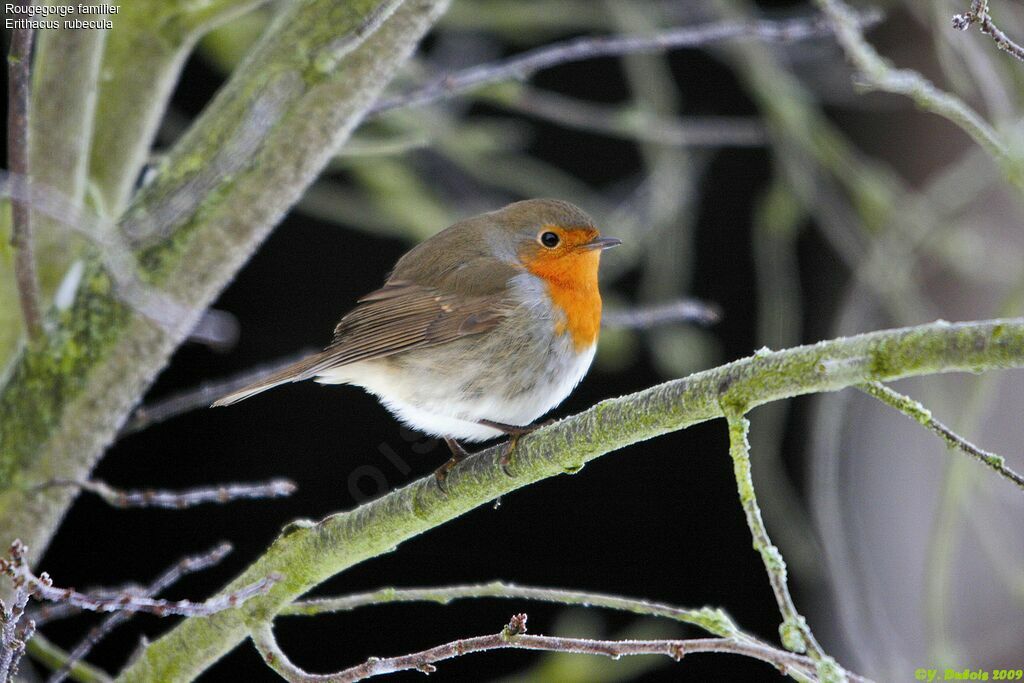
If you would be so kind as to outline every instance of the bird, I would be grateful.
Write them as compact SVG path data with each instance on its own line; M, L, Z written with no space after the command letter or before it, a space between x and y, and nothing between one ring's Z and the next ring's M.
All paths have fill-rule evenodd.
M386 409L408 427L445 440L453 456L436 473L440 483L455 464L470 454L462 444L510 435L513 449L516 438L536 428L533 422L561 403L585 376L594 358L601 320L602 302L598 284L600 253L622 241L601 235L592 218L576 205L557 199L530 199L457 222L412 248L399 259L382 287L363 296L335 327L332 341L325 349L219 399L212 406L227 406L285 383L312 379L319 383L356 385L377 397Z

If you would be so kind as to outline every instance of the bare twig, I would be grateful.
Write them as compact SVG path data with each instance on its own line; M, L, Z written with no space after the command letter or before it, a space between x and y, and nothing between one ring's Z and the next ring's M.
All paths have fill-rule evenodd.
M34 575L25 563L26 546L16 539L11 546L7 558L0 558L0 572L10 576L17 588L23 588L38 600L67 603L80 609L99 612L110 612L121 611L150 613L159 616L208 616L239 606L252 597L264 594L283 577L279 574L273 573L236 591L213 598L201 603L186 601L172 601L142 597L131 594L124 594L114 597L88 595L71 589L55 588L48 574Z
M487 84L510 80L524 80L537 71L562 64L601 57L618 56L634 53L653 53L676 49L700 47L735 39L754 39L769 42L791 42L832 35L834 29L819 17L776 21L722 21L675 28L643 36L608 36L586 37L553 44L523 53L514 57L476 66L441 77L400 95L380 100L367 114L374 115L396 108L418 106L450 97ZM877 13L856 15L858 26L873 24L880 18Z
M139 597L152 598L184 577L189 574L204 570L221 562L232 550L231 544L225 542L204 553L184 558L178 561L150 584L138 593ZM69 675L75 664L84 658L100 641L120 624L131 618L131 612L119 611L111 614L89 631L83 640L72 649L63 665L49 678L48 683L60 683Z
M526 635L526 614L514 615L503 631L492 635L457 640L409 655L389 658L372 658L360 665L332 674L309 674L291 662L276 642L270 625L265 623L253 630L252 639L266 662L285 679L294 683L345 683L410 669L430 674L436 670L434 663L471 653L500 649L521 649L606 656L615 659L631 655L666 655L678 661L688 653L713 652L738 654L769 663L785 673L791 671L805 677L812 676L816 665L810 658L777 649L729 638L714 638L679 640L598 640L532 635Z
M27 177L29 173L28 137L32 47L34 39L34 30L26 20L25 25L13 29L8 60L8 168L11 172ZM15 271L20 305L29 339L38 339L42 331L39 286L36 270L30 219L31 215L29 204L12 199L12 229L11 244L15 250ZM23 11L31 4L31 0L17 0Z
M177 393L148 405L141 406L134 412L120 432L120 436L131 434L195 409L208 407L213 401L272 374L302 358L312 351L307 349L255 367L223 379L204 382L194 388Z
M816 640L806 620L798 611L789 592L785 562L777 547L773 545L766 530L756 498L752 479L749 452L749 421L738 412L723 405L729 429L730 448L740 499L753 540L754 549L760 554L783 620L779 630L783 645L789 650L795 652L807 652L817 664L820 677L832 680L841 679L843 671L833 659L826 654Z
M119 508L139 508L144 507L174 509L181 509L209 503L222 504L242 499L263 499L289 496L296 490L296 486L292 481L282 479L266 482L225 484L213 487L200 487L179 491L158 490L154 489L126 490L117 489L99 480L74 481L57 479L41 484L39 488L54 486L73 486L100 496L111 506Z
M602 317L602 326L613 328L647 329L667 324L678 323L694 323L702 325L710 325L720 320L720 310L718 306L694 299L681 299L670 303L626 309L606 311Z
M890 388L880 382L872 382L858 386L862 391L895 409L928 429L945 441L948 447L958 450L974 458L1017 486L1024 491L1024 476L1007 466L1005 460L1002 456L982 449L956 433L943 423L935 419L927 408L919 402Z
M705 147L750 147L763 146L766 141L766 131L761 121L754 117L736 116L697 116L679 117L659 116L645 111L590 103L556 93L526 87L511 98L500 95L485 100L515 111L559 124L567 127L642 142L670 146Z
M971 9L966 13L954 15L952 19L953 28L963 31L968 30L972 24L978 23L981 32L991 37L999 49L1008 53L1020 61L1024 61L1024 48L1012 40L1000 29L994 23L988 11L988 0L971 0Z

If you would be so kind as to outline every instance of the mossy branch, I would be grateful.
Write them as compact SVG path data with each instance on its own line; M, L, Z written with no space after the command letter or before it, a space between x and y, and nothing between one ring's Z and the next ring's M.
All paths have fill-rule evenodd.
M743 411L779 399L916 375L1024 367L1024 318L953 324L941 322L850 337L774 352L769 351L620 398L603 401L590 409L519 439L507 476L501 464L505 448L493 447L451 469L443 493L431 475L349 512L334 514L320 521L291 525L271 546L265 554L223 590L230 591L274 572L285 577L268 593L235 610L203 619L187 619L153 644L119 676L121 681L189 681L310 589L351 566L394 549L398 544L511 491L557 474L577 472L590 460L628 445L723 416L722 405L742 406Z
M156 326L148 312L127 306L98 254L89 254L74 303L66 310L50 312L55 328L38 347L21 350L7 370L0 386L0 539L22 538L33 551L32 563L45 548L74 494L66 488L34 489L38 484L54 479L84 480L156 373L198 320L200 314L328 161L446 5L448 0L408 0L386 22L381 19L379 0L299 0L288 5L185 138L170 152L155 180L144 189L118 227L134 241L140 279L174 305L176 318Z
M121 5L120 13L109 17L115 25L108 35L102 61L102 71L106 76L100 83L89 169L102 210L109 216L117 216L127 203L133 186L148 156L159 124L185 61L200 37L220 24L268 1L266 0L219 0L201 3L160 0L134 0ZM89 136L80 131L81 138L88 140Z

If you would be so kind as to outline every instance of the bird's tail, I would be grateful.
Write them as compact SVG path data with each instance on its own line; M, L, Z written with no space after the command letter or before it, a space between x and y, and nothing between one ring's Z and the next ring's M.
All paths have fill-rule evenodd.
M216 400L211 407L218 407L230 405L282 384L310 379L318 374L324 367L326 352L320 352L299 360L268 376L251 383Z

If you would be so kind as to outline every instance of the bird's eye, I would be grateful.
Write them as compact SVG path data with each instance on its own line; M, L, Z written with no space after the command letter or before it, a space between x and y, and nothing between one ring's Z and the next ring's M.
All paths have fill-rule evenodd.
M555 232L547 231L540 235L539 240L544 247L551 248L557 247L560 242L559 237Z

